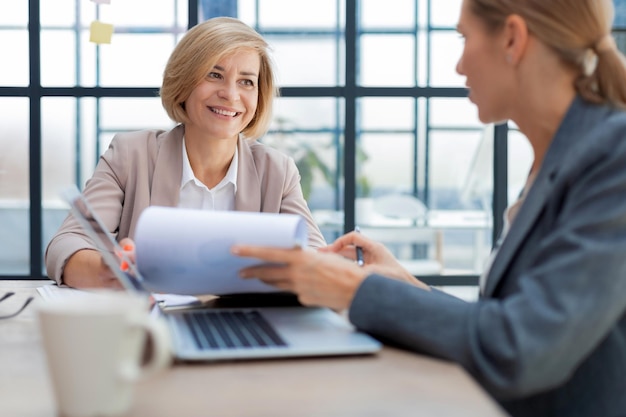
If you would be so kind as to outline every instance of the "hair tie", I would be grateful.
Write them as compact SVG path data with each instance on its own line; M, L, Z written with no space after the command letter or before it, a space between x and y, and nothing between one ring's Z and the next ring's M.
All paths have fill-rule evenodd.
M598 61L598 55L595 50L591 48L587 48L584 52L582 59L582 67L583 73L585 77L590 77L595 71L597 67Z
M593 48L597 53L601 53L617 49L617 46L614 37L609 33L600 38L593 46Z
M590 47L585 50L582 59L582 65L583 73L586 77L590 77L595 71L597 67L599 54L613 50L617 50L617 46L614 37L609 33L602 37Z

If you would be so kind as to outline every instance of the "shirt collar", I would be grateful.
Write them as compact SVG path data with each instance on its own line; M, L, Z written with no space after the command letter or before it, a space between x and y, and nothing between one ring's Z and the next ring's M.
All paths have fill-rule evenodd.
M196 178L191 167L189 159L187 154L185 142L185 138L183 136L182 145L182 177L180 187L181 191L188 182L192 181L199 185L203 184ZM222 186L228 183L233 184L235 193L237 189L238 155L238 146L237 146L232 160L228 170L224 178L217 186Z

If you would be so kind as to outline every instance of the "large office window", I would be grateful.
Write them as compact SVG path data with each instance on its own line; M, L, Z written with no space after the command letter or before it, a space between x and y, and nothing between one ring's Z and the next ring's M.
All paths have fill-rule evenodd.
M157 95L167 57L188 27L215 15L237 16L263 34L271 45L281 88L270 132L262 141L293 156L301 172L303 189L313 213L328 241L358 225L363 232L386 243L411 271L433 283L475 283L499 226L501 213L523 185L532 155L525 140L514 126L484 126L478 121L475 107L467 100L464 79L454 72L463 45L454 29L462 0L398 0L390 3L374 0L136 0L100 4L85 0L17 0L0 4L0 55L11 58L0 74L0 118L4 133L0 138L0 278L40 278L47 275L42 262L44 249L68 211L57 195L62 187L71 183L83 187L115 132L151 128L167 129L173 126L162 108ZM115 25L110 45L89 42L89 27L94 19Z

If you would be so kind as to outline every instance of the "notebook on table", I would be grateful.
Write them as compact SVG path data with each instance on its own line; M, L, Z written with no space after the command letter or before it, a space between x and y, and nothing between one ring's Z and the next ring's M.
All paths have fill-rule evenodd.
M218 297L199 307L170 309L159 308L159 313L169 326L175 358L186 361L207 361L315 356L354 355L372 354L378 352L382 346L380 342L368 335L355 329L345 318L327 308L305 307L298 304L294 294L275 293L246 294ZM149 298L151 294L142 283L144 279L134 264L127 259L119 259L116 253L123 255L123 250L85 198L75 186L62 191L62 196L70 206L72 213L99 250L105 262L125 289ZM121 261L125 261L130 267L124 272L120 267Z

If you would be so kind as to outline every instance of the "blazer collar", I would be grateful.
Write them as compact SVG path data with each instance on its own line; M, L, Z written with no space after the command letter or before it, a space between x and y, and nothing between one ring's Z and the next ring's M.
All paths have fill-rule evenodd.
M180 189L182 178L182 142L184 135L184 126L180 125L158 137L158 148L151 188L151 205L176 207L179 203ZM237 182L235 200L235 210L242 211L258 212L262 210L261 189L261 182L257 172L255 161L249 144L246 139L239 137L238 142L238 155Z
M158 148L151 187L151 194L150 205L175 207L178 205L180 193L180 187L182 179L182 142L184 134L184 125L179 125L171 130L157 137Z
M238 180L237 189L235 196L235 210L239 211L258 212L262 212L261 181L259 177L255 161L251 148L251 142L247 139L245 139L240 136L238 142L238 155L239 155L237 176Z
M586 103L582 98L577 96L570 106L548 149L541 167L505 238L500 240L501 245L490 269L483 294L487 296L493 294L506 269L513 259L518 249L528 234L551 194L564 162L568 160L576 160L575 153L583 151L584 146L577 146L584 141L587 132L597 124L600 114L595 111L589 111L592 105Z

